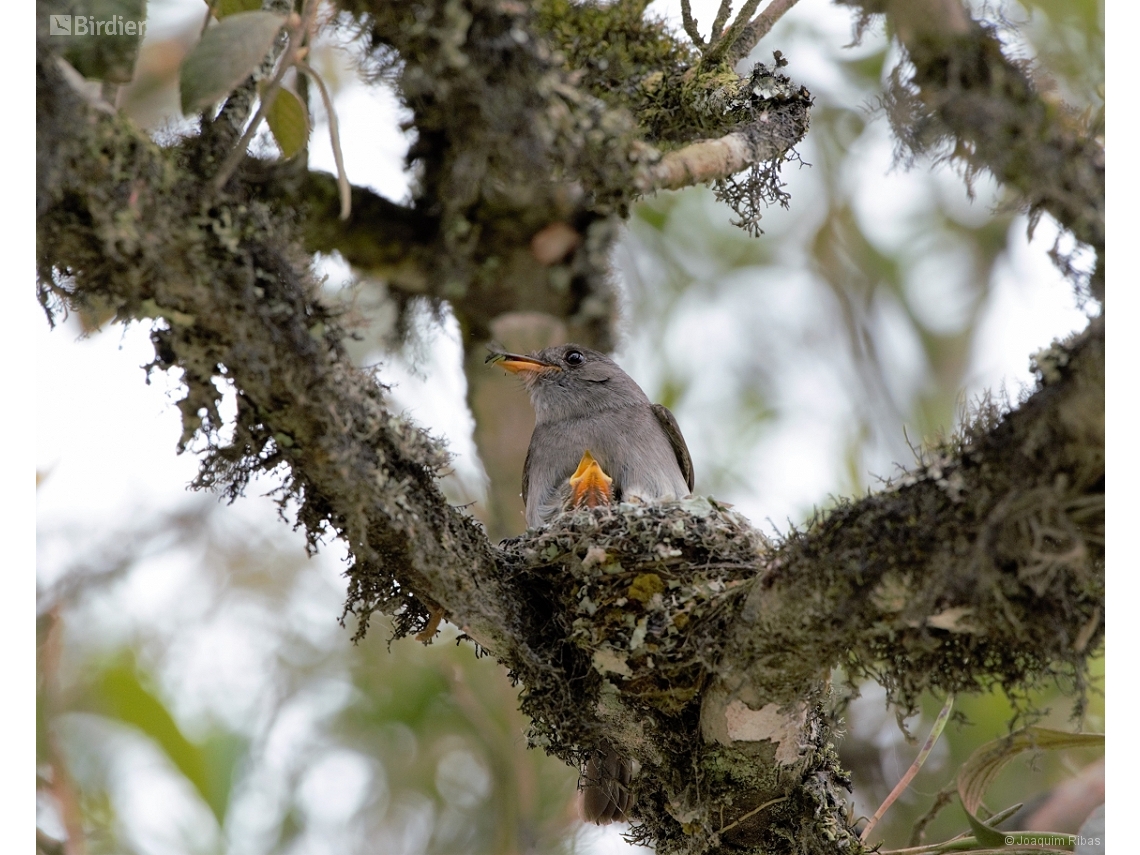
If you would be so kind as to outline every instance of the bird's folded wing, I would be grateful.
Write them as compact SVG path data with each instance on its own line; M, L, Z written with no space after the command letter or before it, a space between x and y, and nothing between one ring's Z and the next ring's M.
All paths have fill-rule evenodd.
M652 404L652 410L658 422L664 431L672 447L689 490L693 490L695 479L693 466L690 454L677 422L671 411L661 404Z

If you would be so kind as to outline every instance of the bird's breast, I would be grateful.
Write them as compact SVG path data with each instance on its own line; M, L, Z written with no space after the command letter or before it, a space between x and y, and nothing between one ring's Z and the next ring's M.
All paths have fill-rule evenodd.
M537 424L531 440L528 464L528 487L525 499L528 526L538 527L559 512L569 494L569 481L581 463L584 452L589 451L606 475L612 479L612 494L615 501L662 501L678 499L688 494L687 484L670 442L648 406L605 411L589 417L568 419Z

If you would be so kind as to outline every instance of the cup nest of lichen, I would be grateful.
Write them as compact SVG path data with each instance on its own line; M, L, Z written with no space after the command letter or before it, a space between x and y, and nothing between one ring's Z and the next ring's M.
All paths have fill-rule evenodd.
M630 504L575 510L540 530L501 543L510 583L520 588L517 636L530 643L505 661L514 679L523 683L522 708L532 718L531 741L572 762L597 743L602 720L651 733L654 718L681 718L685 726L664 731L694 733L699 725L699 694L720 656L727 627L746 582L754 577L768 542L741 516L714 500L698 497L661 505ZM642 762L656 762L667 745L651 745L647 739Z

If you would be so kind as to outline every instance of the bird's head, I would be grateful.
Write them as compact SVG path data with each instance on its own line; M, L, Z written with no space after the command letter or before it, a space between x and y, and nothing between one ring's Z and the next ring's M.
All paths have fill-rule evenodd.
M646 403L648 399L638 385L616 363L603 353L575 344L553 346L529 355L496 352L487 357L487 362L494 362L522 379L530 396L538 423L585 416L604 410Z

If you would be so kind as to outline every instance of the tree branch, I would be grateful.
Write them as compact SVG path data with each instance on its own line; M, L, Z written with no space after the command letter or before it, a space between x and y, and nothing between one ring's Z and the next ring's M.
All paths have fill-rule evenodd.
M345 538L355 559L353 602L360 611L362 633L370 611L404 609L404 629L419 629L426 611L420 602L441 604L479 640L495 650L503 645L501 599L495 595L493 551L475 521L447 506L433 479L449 458L439 444L415 426L387 412L383 389L349 363L341 345L344 333L316 297L316 285L293 248L295 238L264 203L232 198L205 209L201 203L203 178L181 172L175 162L181 153L162 151L123 120L87 111L47 58L37 66L38 130L55 144L38 188L40 289L45 305L54 299L69 308L110 305L120 320L161 319L153 334L157 368L181 368L188 393L180 403L185 429L183 445L197 436L207 445L198 485L237 495L254 473L280 468L286 483L282 503L291 500L314 548L327 530ZM214 380L237 389L238 415L231 444L218 443L220 393Z
M763 540L741 518L700 498L674 506L581 512L553 527L506 543L511 578L530 608L520 614L533 658L506 659L527 688L523 708L533 717L537 740L563 756L573 756L573 746L606 739L641 762L645 790L638 794L644 833L666 852L711 852L724 842L752 851L784 851L775 840L792 829L806 851L861 851L837 806L845 781L829 751L829 718L818 705L832 669L842 667L853 682L869 675L881 682L903 715L913 711L922 692L960 693L1002 686L1014 696L1054 678L1074 687L1082 704L1088 658L1103 639L1104 567L1104 327L1099 319L1074 340L1037 355L1042 384L1033 396L1012 413L983 408L961 437L924 455L921 465L878 494L842 505L775 543ZM749 818L755 807L785 796L790 802Z
M345 539L352 557L348 608L359 615L401 609L404 631L421 629L428 604L442 609L521 678L537 741L567 759L604 738L643 762L639 797L643 834L665 852L711 852L722 838L741 846L777 845L791 833L812 851L834 851L835 839L856 841L842 814L843 778L829 745L829 719L819 704L832 665L876 674L905 706L923 689L960 690L995 682L1018 687L1058 673L1080 682L1084 660L1100 641L1103 600L1103 326L1099 321L1079 343L1038 357L1045 384L1008 418L990 414L959 445L944 449L892 489L840 508L779 544L767 544L740 519L705 502L587 514L495 550L474 522L446 504L433 479L447 458L429 436L387 411L383 389L344 357L339 326L322 305L279 220L263 203L236 199L202 210L196 179L180 174L172 158L120 120L85 106L48 62L38 66L39 133L53 141L41 179L39 256L43 297L76 309L102 300L123 320L155 317L156 368L182 368L188 392L181 406L187 434L207 443L199 484L236 494L256 471L277 470L313 545L328 531ZM216 381L233 384L239 403L232 443L220 444Z
M703 61L707 63L719 63L731 50L749 24L749 19L759 5L762 0L745 0L736 17L723 34L715 24L709 45L706 49Z
M741 31L738 38L732 45L728 55L729 61L734 64L749 55L763 37L768 34L781 17L789 11L799 0L772 0L769 5L746 26Z
M1026 64L1008 59L993 31L971 18L958 0L890 0L886 3L842 0L867 15L885 11L910 61L910 75L897 69L888 101L888 112L899 140L917 154L942 146L973 170L989 169L997 179L1015 191L1034 217L1047 212L1082 242L1096 250L1098 262L1091 286L1094 296L1103 302L1105 161L1103 143L1062 105L1042 96L1028 76Z
M745 686L780 703L792 702L825 669L843 661L850 673L875 676L905 711L913 710L922 691L953 693L978 690L998 681L1007 690L1060 671L1080 684L1085 658L1101 637L1104 590L1104 324L1099 319L1073 341L1037 355L1043 383L1031 398L1008 415L983 409L956 442L924 455L923 465L897 479L888 489L855 503L844 503L783 543L748 596L727 646L736 654L719 669L721 683Z
M686 33L699 48L705 46L705 41L703 37L700 33L698 24L692 16L690 0L681 0L681 10L683 27Z
M310 252L339 252L352 267L364 275L385 279L391 286L410 294L423 294L429 292L429 278L433 270L432 249L439 241L439 220L416 208L395 203L367 188L351 186L351 214L347 220L340 219L341 201L337 177L328 173L298 169L294 161L267 163L250 161L243 174L262 198L275 204L288 205L304 212L302 224L305 249Z
M657 162L644 166L637 177L638 187L642 192L676 189L726 178L759 164L779 162L806 134L810 119L811 95L802 87L797 87L785 76L758 64L749 78L743 80L738 98L744 103L751 119L736 130L718 139L699 141L667 153Z
M120 118L89 106L71 89L42 43L37 57L39 270L41 300L51 309L111 308L119 320L154 323L155 368L182 370L184 441L203 447L202 485L236 496L257 472L275 471L313 549L329 533L343 538L352 558L347 611L358 614L362 633L372 611L396 612L401 633L422 629L429 609L442 610L521 679L534 742L571 761L604 739L640 761L638 833L662 853L744 851L862 852L841 798L847 784L830 744L831 719L823 704L832 667L876 675L905 709L923 690L960 691L996 683L1015 689L1058 675L1078 683L1103 631L1103 322L1095 322L1081 339L1039 355L1040 389L1012 414L985 410L962 439L935 451L886 491L840 507L777 543L764 540L741 518L703 499L662 507L627 506L582 513L496 548L472 519L447 505L435 482L448 457L437 441L389 411L383 387L348 361L338 320L321 302L285 205L235 179L230 194L204 195L194 138L164 150ZM649 190L781 155L807 128L807 94L742 100L740 110L757 109L748 128L645 167L631 130L544 65L538 47L519 48L513 4L479 5L458 42L451 18L405 28L401 3L376 9L377 38L436 40L399 46L424 63L452 100L405 82L416 112L427 197L440 207L408 226L439 258L428 279L429 294L451 298L466 323L487 325L539 279L555 294L558 267L571 276L563 307L584 299L604 270L611 218L638 185ZM569 259L544 264L530 242L553 222L567 223L583 237ZM526 103L510 104L517 90L488 91L486 74L510 53ZM548 179L553 163L595 194L589 202ZM232 386L238 403L234 425L222 425L219 386ZM363 219L323 238L350 248L365 234ZM513 111L553 123L537 129L499 120ZM402 209L368 197L378 219L399 220ZM444 45L466 44L471 61L449 64ZM451 140L459 121L477 137L469 149Z

